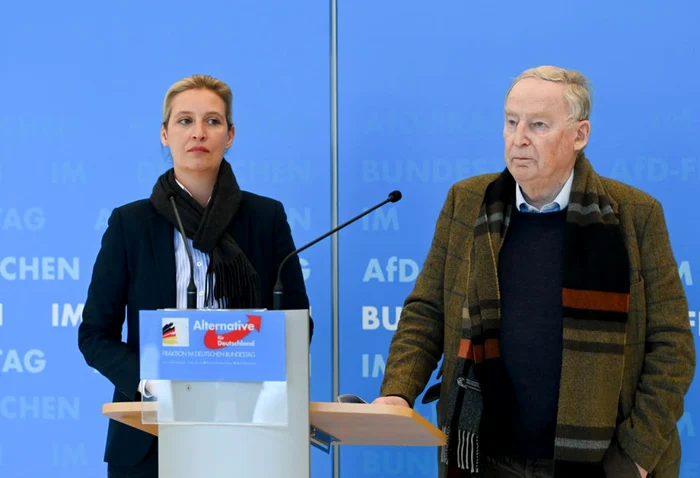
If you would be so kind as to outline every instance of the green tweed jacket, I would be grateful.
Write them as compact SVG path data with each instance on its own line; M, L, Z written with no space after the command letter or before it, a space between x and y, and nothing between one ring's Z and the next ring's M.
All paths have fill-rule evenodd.
M695 371L695 349L688 319L688 308L660 203L644 192L616 181L600 177L601 183L620 222L630 262L630 304L625 344L623 375L620 379L615 439L627 454L654 477L678 477L681 457L680 437L676 425L684 411L684 398ZM462 311L467 284L468 254L473 238L473 226L487 186L499 175L489 174L463 180L452 186L438 218L431 247L413 290L406 299L398 327L392 340L380 395L401 395L412 405L424 389L433 372L442 358L442 380L437 407L439 427L443 425L461 335ZM562 384L586 376L583 364L574 376L561 376ZM581 174L575 174L572 192L582 191ZM582 158L579 162L590 168L589 160ZM445 475L444 465L439 464L440 477ZM576 407L577 397L568 397Z

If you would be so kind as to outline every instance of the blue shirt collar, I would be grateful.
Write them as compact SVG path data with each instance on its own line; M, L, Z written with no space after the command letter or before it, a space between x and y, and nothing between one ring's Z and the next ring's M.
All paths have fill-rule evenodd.
M523 212L546 213L559 211L565 209L568 205L573 182L574 171L572 170L571 174L559 193L552 202L545 205L540 209L538 209L530 204L526 201L519 185L516 182L516 205L519 211Z

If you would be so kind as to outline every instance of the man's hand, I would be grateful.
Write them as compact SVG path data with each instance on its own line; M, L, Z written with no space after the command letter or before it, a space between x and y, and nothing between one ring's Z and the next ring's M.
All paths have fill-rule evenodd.
M380 397L374 400L371 404L394 405L407 407L411 408L407 401L400 397L396 396L387 396L385 397Z
M635 463L640 474L642 478L646 478L648 474L649 473L645 470L639 465Z

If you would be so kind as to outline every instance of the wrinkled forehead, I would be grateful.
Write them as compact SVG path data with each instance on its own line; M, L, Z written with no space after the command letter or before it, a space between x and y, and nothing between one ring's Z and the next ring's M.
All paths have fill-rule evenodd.
M557 116L561 114L568 115L568 105L564 94L565 90L565 85L559 83L531 78L521 80L514 85L506 99L504 107L506 114L531 116L538 115Z

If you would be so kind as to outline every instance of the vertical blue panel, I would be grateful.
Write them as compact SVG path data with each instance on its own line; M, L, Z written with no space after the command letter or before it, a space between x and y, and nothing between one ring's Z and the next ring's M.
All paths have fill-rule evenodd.
M357 393L367 398L375 398L381 383L389 344L405 297L410 292L428 249L437 215L450 185L455 181L487 169L484 158L472 155L464 148L472 118L469 114L471 97L463 87L468 50L461 24L466 14L464 2L445 2L429 6L420 2L344 2L339 9L339 199L341 220L384 199L391 190L400 189L404 197L399 203L387 205L344 233L340 240L340 393ZM428 448L353 447L342 449L340 459L341 477L434 477L436 472L436 450ZM415 409L435 424L435 404L423 405L418 402Z
M378 394L389 344L396 322L396 312L413 286L413 276L386 269L393 257L420 265L429 247L437 215L451 183L473 175L503 170L502 113L504 95L512 79L525 69L545 63L582 70L593 82L594 100L592 134L587 153L598 172L641 188L658 198L664 206L673 244L689 300L689 318L697 342L700 301L692 280L700 261L695 245L700 215L695 200L700 178L700 151L696 139L700 126L697 81L700 65L697 60L699 6L689 0L667 4L645 1L629 5L594 2L567 5L552 1L528 4L447 1L434 4L410 0L381 2L356 1L339 5L339 100L340 220L384 198L391 189L402 189L405 200L370 216L368 221L344 232L340 242L340 279L341 341L340 391L373 398ZM434 449L370 448L348 448L341 452L341 477L435 476L437 453ZM695 383L687 398L686 412L679 424L683 445L682 477L698 476L700 396ZM417 410L434 421L434 406L419 406ZM383 276L367 274L369 264L383 266Z
M236 138L228 155L242 187L284 202L297 246L330 228L329 48L328 5L217 1L199 5L178 0L166 4L83 2L28 4L17 2L4 5L0 26L0 144L0 335L0 476L105 476L103 457L107 420L101 416L102 404L111 400L112 385L88 367L77 349L77 330L93 263L112 207L148 196L158 175L171 166L159 138L163 95L174 81L194 73L207 73L225 80L233 90ZM312 400L330 400L330 242L325 242L301 255L316 325L312 351ZM313 450L313 476L329 476L330 457Z

